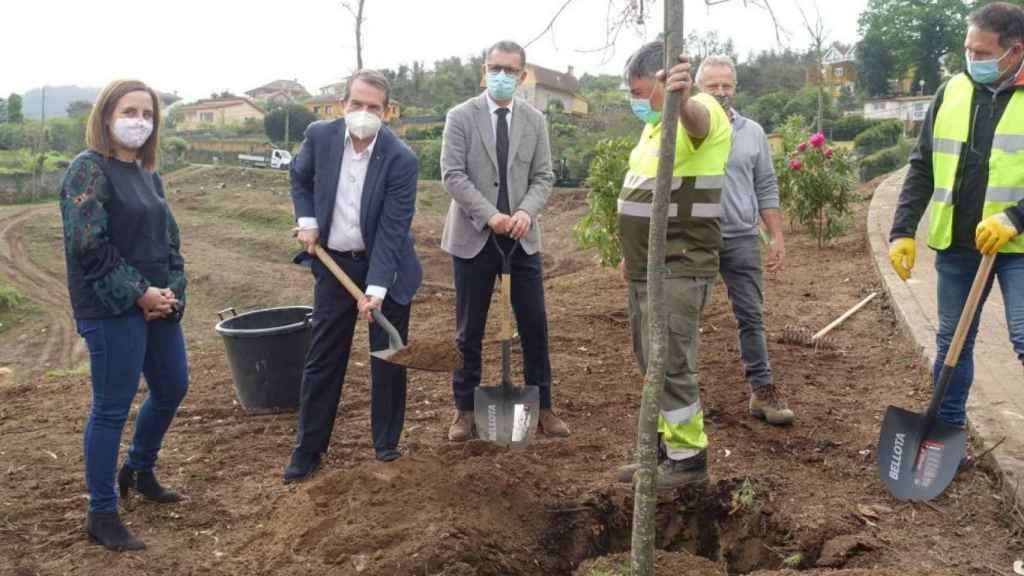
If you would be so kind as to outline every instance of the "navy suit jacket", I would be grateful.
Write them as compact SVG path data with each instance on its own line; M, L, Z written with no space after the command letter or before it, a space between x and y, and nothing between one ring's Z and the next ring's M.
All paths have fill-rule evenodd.
M409 303L422 281L422 271L414 246L414 241L410 228L414 213L419 160L412 150L386 127L382 127L378 134L364 183L361 202L360 227L369 260L369 266L366 284L381 286L388 290L388 296L403 306ZM296 218L315 217L319 228L319 243L326 248L335 205L346 132L344 119L313 122L305 131L305 139L290 166L290 186ZM295 257L295 263L305 263L313 257L303 251Z

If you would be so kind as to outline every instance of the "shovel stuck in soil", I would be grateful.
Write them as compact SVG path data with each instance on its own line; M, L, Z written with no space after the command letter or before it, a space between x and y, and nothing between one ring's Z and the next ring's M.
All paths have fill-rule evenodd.
M492 239L502 256L503 264L500 280L500 291L502 326L501 383L495 387L478 386L474 392L474 421L478 436L482 439L502 446L525 447L537 428L539 415L539 392L536 386L514 386L511 381L510 359L513 336L510 279L510 260L512 252L519 246L518 241L509 252L505 254L492 234Z
M941 494L954 478L966 445L966 433L963 428L949 424L936 417L946 393L995 259L995 255L985 255L981 261L937 381L928 409L923 415L892 406L887 407L877 448L877 461L880 476L890 492L899 500L928 501Z
M452 341L430 341L412 342L407 345L403 342L400 334L379 310L375 309L371 311L374 320L389 336L389 345L387 349L371 352L371 355L392 363L419 370L447 372L463 366L463 357ZM317 245L315 249L317 257L326 266L358 303L364 297L364 293L338 265L321 246Z
M782 343L799 345L816 349L831 350L837 348L835 341L826 335L833 330L877 296L877 292L873 292L864 299L820 331L813 334L805 328L789 325L784 327Z

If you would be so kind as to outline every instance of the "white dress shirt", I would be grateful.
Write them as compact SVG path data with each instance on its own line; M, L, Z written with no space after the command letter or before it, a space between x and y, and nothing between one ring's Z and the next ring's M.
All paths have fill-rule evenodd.
M368 168L376 142L376 137L362 153L355 151L350 133L346 130L345 141L331 226L327 237L327 247L332 250L343 252L365 250L360 221L363 189ZM298 227L304 230L319 229L315 218L302 217L298 219ZM367 295L384 299L388 290L382 286L369 285L366 290Z
M492 127L492 134L496 142L498 116L496 112L501 107L492 98L488 92L487 95L487 100L489 108ZM509 111L505 118L510 137L511 137L511 121L513 112L514 98L506 107Z

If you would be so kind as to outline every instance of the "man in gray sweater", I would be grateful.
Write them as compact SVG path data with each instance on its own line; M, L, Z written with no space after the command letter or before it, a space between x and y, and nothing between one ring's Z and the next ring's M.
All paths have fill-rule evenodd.
M762 316L763 304L761 248L759 242L759 219L764 222L770 237L766 267L769 272L782 271L785 252L778 188L767 140L762 127L754 121L740 115L731 106L737 83L734 63L728 56L712 55L704 59L697 73L696 81L701 91L715 96L732 121L733 137L722 197L720 271L739 326L739 341L742 361L751 390L749 413L774 425L790 424L795 417L774 384L767 348Z

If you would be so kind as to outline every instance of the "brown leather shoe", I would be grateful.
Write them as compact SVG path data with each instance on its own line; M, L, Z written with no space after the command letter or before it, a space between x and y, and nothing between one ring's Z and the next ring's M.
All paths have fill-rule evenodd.
M570 436L570 430L563 420L558 417L551 409L542 409L540 412L540 418L538 423L538 427L541 432L547 436L552 437L566 437Z
M464 442L474 438L474 413L471 411L457 411L448 432L448 439L452 442Z

